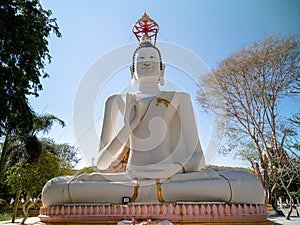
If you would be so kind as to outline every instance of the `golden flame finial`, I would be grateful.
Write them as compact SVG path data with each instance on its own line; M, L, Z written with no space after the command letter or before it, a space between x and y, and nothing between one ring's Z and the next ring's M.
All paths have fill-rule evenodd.
M143 16L139 19L136 22L133 26L132 30L134 34L137 38L139 42L145 42L143 41L150 42L151 42L152 37L154 40L154 45L156 44L156 40L159 29L159 27L157 23L152 19L148 16L146 12L144 12Z

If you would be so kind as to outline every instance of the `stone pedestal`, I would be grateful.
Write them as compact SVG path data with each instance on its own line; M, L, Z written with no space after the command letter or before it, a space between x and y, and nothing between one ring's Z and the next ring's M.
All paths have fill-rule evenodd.
M261 204L252 205L242 204L230 204L215 202L204 203L198 202L179 202L175 203L137 203L125 205L120 204L86 205L72 205L43 207L41 208L39 217L41 221L41 224L58 224L62 223L73 224L117 224L118 221L125 220L130 220L133 218L137 221L146 221L150 218L154 225L154 221L168 220L175 224L208 224L212 223L217 224L227 223L242 224L270 224L267 220L267 209L265 205Z

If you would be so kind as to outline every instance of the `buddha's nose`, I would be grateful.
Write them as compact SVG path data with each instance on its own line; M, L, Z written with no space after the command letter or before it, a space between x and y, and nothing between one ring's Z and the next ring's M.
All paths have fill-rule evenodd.
M149 66L150 65L149 61L148 63L144 63L144 66Z

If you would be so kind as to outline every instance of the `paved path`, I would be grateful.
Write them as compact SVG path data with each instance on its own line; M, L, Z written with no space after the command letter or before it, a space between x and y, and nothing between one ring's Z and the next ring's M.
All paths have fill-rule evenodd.
M290 219L291 220L285 220L287 219L283 216L272 216L272 211L269 219L269 220L275 222L276 224L285 225L300 225L300 216L297 216L297 214L295 210L293 209ZM285 214L283 215L287 215L289 210L287 209L282 209L282 212ZM297 208L299 212L299 207L297 207Z
M36 224L40 221L38 217L30 217L26 220L25 224L30 225ZM18 219L14 222L16 223L11 223L11 220L7 221L1 221L0 224L3 225L14 225L19 224L22 220L23 219Z
M277 217L271 218L268 220L275 222L275 224L286 225L300 225L300 217L296 217L292 216L291 219L292 220L286 220L286 218L284 217Z

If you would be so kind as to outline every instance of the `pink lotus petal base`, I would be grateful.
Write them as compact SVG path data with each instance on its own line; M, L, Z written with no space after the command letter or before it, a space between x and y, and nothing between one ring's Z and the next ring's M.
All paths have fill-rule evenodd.
M76 204L61 206L41 207L39 217L41 222L46 223L77 223L75 224L92 223L115 222L123 220L130 220L133 218L136 220L146 220L150 218L152 220L168 220L173 222L171 223L188 223L209 222L257 222L267 222L267 207L263 204L254 205L238 204L211 203L184 202L186 203L144 203L124 205L120 204L87 205L81 204Z

